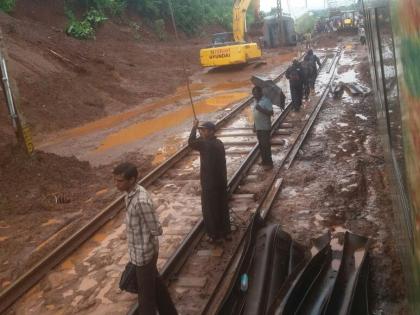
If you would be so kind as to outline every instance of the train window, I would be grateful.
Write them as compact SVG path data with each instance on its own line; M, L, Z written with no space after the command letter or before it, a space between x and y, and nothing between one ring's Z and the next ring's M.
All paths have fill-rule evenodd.
M376 8L376 24L378 32L379 48L382 77L382 83L386 120L387 118L388 132L390 139L390 143L395 165L398 168L403 180L402 182L405 183L405 168L404 153L402 131L401 114L399 102L399 95L397 80L397 75L395 63L395 54L390 14L389 7Z

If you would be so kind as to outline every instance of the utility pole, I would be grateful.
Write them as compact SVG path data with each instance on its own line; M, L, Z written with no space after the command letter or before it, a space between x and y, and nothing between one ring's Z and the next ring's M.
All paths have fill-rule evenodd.
M284 42L283 30L282 23L282 7L281 0L277 0L277 6L278 24L278 34L279 46L282 46Z
M4 37L0 29L0 65L2 80L2 89L5 96L6 103L18 143L24 146L28 154L32 155L34 151L34 147L30 130L22 113L20 109L19 96L18 92L17 87L13 79L9 75L6 60L8 59L4 43Z

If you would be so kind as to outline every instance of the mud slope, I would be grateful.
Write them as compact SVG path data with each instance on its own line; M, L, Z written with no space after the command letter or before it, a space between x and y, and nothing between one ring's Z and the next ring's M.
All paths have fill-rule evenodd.
M64 6L63 1L46 1L20 0L13 15L0 14L0 26L3 30L10 59L10 72L17 81L20 92L23 110L32 127L34 133L47 132L75 126L101 116L123 110L140 103L146 98L165 95L172 91L179 85L182 72L180 56L185 56L191 70L198 69L198 51L200 44L186 41L182 43L179 54L171 40L165 43L158 41L150 30L143 28L136 30L129 26L131 21L144 25L138 16L129 16L116 20L109 20L99 27L95 40L80 41L66 35L64 31L67 21L63 11ZM6 115L3 105L0 116L2 126Z

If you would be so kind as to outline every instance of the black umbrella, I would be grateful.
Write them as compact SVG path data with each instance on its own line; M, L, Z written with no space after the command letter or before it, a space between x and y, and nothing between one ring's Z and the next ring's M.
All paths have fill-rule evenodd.
M256 76L252 76L251 81L254 85L262 88L263 94L266 97L272 102L272 104L279 106L283 108L285 99L284 93L283 93L281 88L275 84L272 80L266 80L262 78Z

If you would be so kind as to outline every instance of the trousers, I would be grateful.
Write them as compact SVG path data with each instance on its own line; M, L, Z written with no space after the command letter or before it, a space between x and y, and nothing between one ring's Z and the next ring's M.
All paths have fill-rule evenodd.
M138 296L139 310L138 315L156 315L157 309L160 315L177 315L176 309L167 289L160 276L156 266L157 261L157 257L147 264L142 266L136 266L136 275L139 291Z
M270 130L257 130L257 137L263 165L272 165L273 163L272 159L271 146L270 134Z

